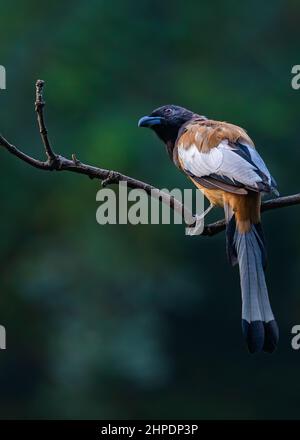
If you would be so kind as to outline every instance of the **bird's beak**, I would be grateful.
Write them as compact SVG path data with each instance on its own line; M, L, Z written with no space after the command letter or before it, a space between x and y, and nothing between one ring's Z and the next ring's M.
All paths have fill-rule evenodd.
M152 127L157 125L161 125L163 121L163 119L162 117L154 116L143 116L138 122L138 127Z

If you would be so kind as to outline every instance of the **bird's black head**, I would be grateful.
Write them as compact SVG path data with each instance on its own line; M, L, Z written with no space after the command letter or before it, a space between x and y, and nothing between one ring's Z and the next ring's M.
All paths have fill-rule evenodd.
M183 124L196 117L200 116L182 107L174 105L166 105L154 110L149 116L145 116L140 119L138 123L138 127L147 127L153 129L156 133L166 144L171 143L174 145L178 135L178 133Z

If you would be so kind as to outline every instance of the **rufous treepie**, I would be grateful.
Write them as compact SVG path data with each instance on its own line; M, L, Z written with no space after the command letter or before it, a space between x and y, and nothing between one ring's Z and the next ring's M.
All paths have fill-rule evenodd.
M227 250L228 258L232 265L239 264L242 298L242 328L250 353L262 351L273 352L277 346L279 335L278 328L269 301L264 272L266 261L265 242L261 225L260 210L262 193L273 193L278 194L275 182L249 136L244 129L232 124L209 119L179 106L167 105L154 110L151 114L140 119L138 126L151 128L166 145L167 151L171 159L178 168L183 171L204 194L211 203L207 213L213 206L222 206L225 212Z

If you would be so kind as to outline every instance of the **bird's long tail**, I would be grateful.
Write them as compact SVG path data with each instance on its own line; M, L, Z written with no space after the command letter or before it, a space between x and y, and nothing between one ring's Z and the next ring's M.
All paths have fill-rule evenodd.
M242 328L250 353L262 351L273 352L276 348L279 336L278 327L276 322L270 305L267 288L265 280L264 269L266 262L266 255L265 244L261 224L252 224L250 228L247 232L241 233L236 226L235 216L232 215L227 224L227 250L228 256L232 264L238 263L239 267L242 298Z

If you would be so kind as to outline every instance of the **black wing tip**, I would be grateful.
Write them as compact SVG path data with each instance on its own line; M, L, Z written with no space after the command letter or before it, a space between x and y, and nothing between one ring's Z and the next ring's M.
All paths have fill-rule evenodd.
M266 323L262 321L255 321L249 322L243 319L242 322L242 326L244 337L245 337L248 349L251 354L257 353L263 351L268 353L272 353L276 350L279 338L279 333L278 326L275 320L270 321Z

